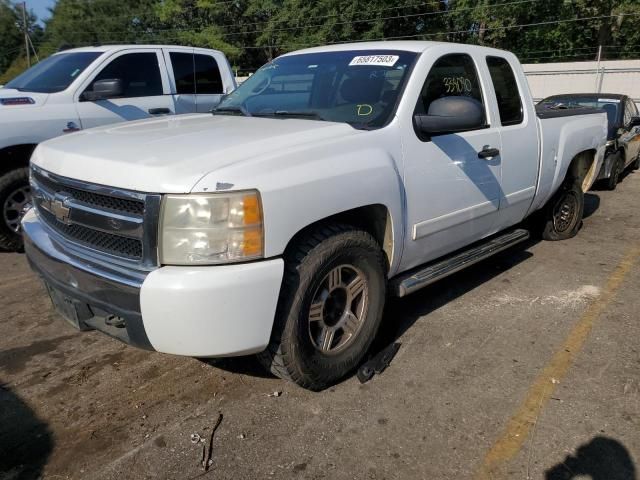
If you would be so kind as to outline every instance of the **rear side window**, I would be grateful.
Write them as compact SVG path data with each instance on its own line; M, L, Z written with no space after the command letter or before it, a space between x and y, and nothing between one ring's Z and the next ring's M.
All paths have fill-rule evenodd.
M122 97L126 98L152 96L158 96L163 94L162 80L158 62L158 58L156 52L150 52L146 53L133 53L121 55L112 61L96 76L88 90L93 90L93 85L97 80L114 79L121 79L123 83L124 93Z
M625 107L624 118L624 125L626 126L630 124L632 118L636 116L637 116L637 109L635 105L631 100L627 99Z
M513 71L506 59L498 57L487 57L487 63L497 99L498 106L501 123L503 126L520 124L523 120L523 112L521 99L519 91Z
M189 53L170 52L170 57L176 85L176 94L195 94L194 60L192 53Z
M176 94L223 94L223 86L220 71L216 61L213 57L206 55L174 52L170 52L170 56L176 84Z
M217 62L212 56L195 54L194 57L196 85L196 94L223 94L223 86L220 71Z
M475 66L471 57L466 54L449 54L438 59L429 72L421 92L420 98L416 107L416 114L428 114L431 103L440 98L452 96L466 96L483 103L481 87Z

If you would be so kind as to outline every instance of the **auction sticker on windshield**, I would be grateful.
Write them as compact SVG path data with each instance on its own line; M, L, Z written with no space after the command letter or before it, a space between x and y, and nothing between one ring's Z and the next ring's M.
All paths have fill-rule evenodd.
M392 67L398 60L400 56L394 55L369 55L365 56L357 56L353 58L349 64L349 66L383 66Z

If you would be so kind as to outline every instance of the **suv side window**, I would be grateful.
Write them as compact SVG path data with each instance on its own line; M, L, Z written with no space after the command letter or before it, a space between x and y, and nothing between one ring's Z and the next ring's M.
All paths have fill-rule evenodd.
M212 56L206 55L194 54L194 61L195 69L196 91L197 94L223 94L223 86L220 71L217 62Z
M415 109L415 114L428 114L431 103L440 98L451 96L466 96L475 99L484 105L482 92L476 68L471 57L466 54L448 54L437 60L427 76Z
M506 59L499 57L486 57L487 64L495 91L501 123L504 126L521 124L523 120L523 109L520 94L513 70Z
M127 98L153 96L163 95L163 90L160 69L158 63L158 58L156 52L146 52L142 53L133 53L121 55L112 61L96 76L87 90L92 91L93 85L96 81L108 79L122 79L124 92L121 98Z
M169 53L175 80L177 94L195 94L195 87L194 64L193 54L189 53L171 52Z

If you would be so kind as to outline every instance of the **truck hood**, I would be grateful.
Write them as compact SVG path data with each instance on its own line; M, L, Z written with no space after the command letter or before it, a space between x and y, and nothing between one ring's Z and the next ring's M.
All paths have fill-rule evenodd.
M298 119L281 119L198 114L134 122L87 130L50 140L41 144L34 153L31 161L41 168L63 176L93 183L144 192L167 193L189 193L203 176L221 168L260 157L271 156L302 145L323 144L345 136L363 133L347 124Z
M14 89L0 88L0 112L9 111L12 109L23 108L31 108L41 106L45 104L48 98L49 94L30 92L24 92ZM8 100L25 101L25 103L18 103L10 105L4 105Z

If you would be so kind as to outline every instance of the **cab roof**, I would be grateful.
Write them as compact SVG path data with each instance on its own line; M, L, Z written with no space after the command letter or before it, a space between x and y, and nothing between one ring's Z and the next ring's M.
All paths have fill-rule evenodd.
M218 50L197 47L174 45L135 44L115 44L113 45L103 45L87 46L75 48L71 48L59 51L57 54L61 53L78 52L98 52L102 53L118 51L130 49L156 49L160 48L165 49L182 49L200 51L216 51Z
M336 44L307 48L287 53L281 56L301 54L340 51L363 50L397 50L421 53L432 47L444 45L455 46L463 46L466 48L477 49L485 52L489 51L498 52L499 50L487 47L449 42L443 42L408 40L388 40L384 41L358 42Z

